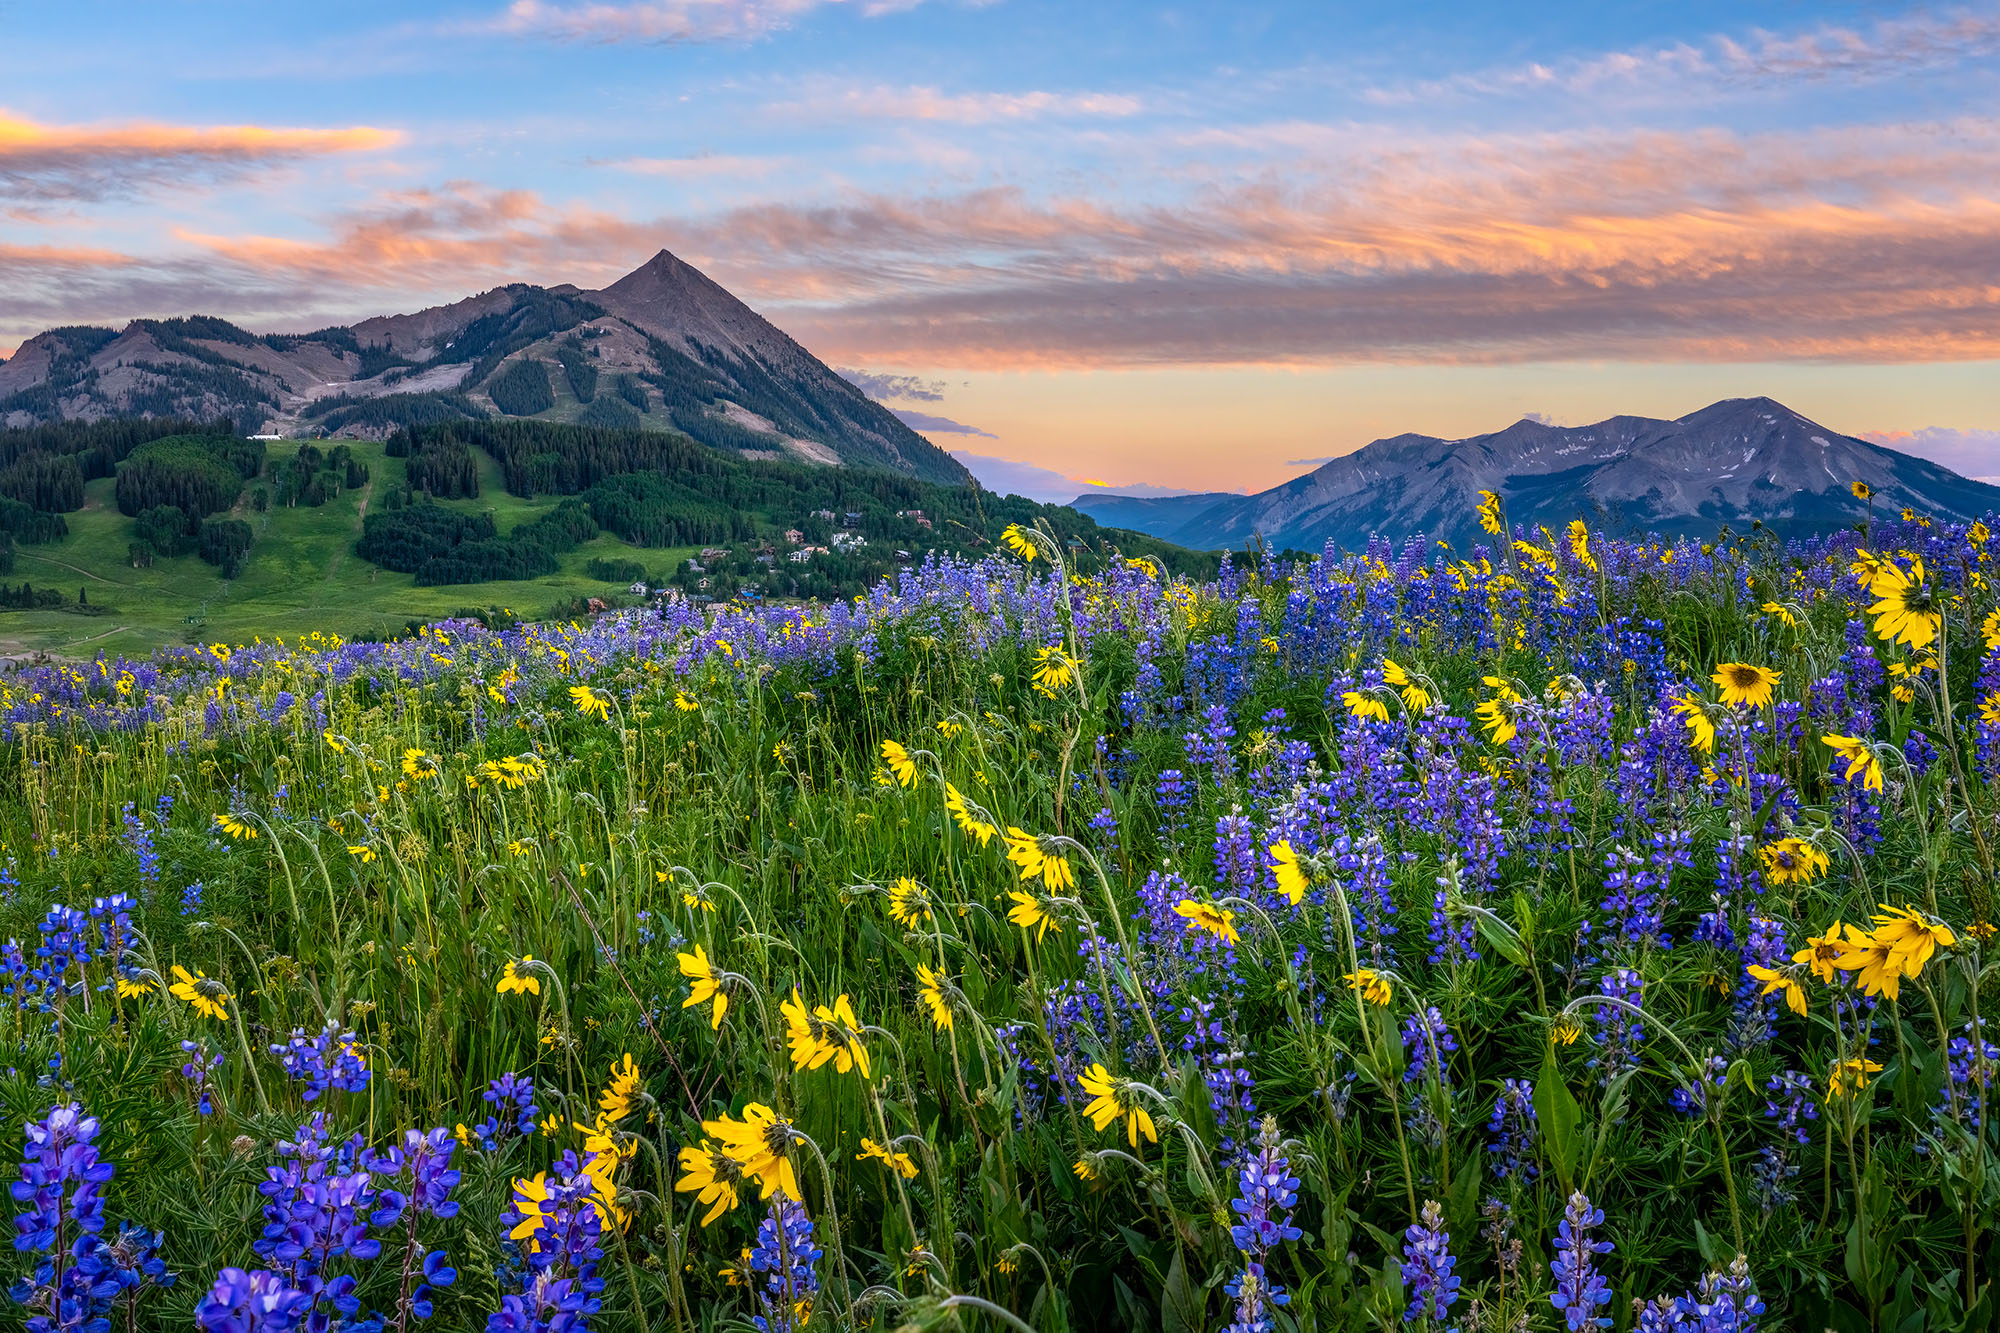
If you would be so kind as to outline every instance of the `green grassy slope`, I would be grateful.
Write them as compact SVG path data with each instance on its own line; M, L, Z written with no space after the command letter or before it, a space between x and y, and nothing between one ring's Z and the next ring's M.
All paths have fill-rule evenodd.
M350 636L398 629L410 618L437 619L466 607L507 607L527 616L577 596L598 596L614 589L584 573L593 557L635 558L656 576L674 567L689 550L634 548L607 533L560 557L562 570L548 578L448 587L415 587L413 576L379 569L352 554L367 504L405 480L405 459L388 457L380 442L347 442L370 471L370 484L319 506L254 512L248 488L232 515L250 522L257 536L244 572L232 581L191 553L136 570L127 558L134 524L116 508L111 477L88 483L84 509L68 514L69 536L56 544L17 547L15 570L6 580L59 587L69 599L84 589L95 615L68 610L0 611L0 652L135 653L189 640L243 642L259 635L288 637L316 630ZM483 452L474 453L481 472L481 497L442 504L470 512L490 511L502 533L553 508L556 498L523 500L505 493L497 465ZM290 457L296 446L288 442L271 447L273 464Z

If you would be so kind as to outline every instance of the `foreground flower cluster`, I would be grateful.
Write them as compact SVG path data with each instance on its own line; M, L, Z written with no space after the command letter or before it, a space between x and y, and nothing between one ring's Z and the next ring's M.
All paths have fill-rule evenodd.
M0 684L0 905L9 1061L0 1085L23 1130L12 1297L30 1329L562 1330L950 1326L1540 1330L1973 1329L1991 1324L2000 1190L1989 1104L2000 659L1990 531L1917 519L1818 539L1657 543L1512 528L1489 496L1485 545L1461 554L1424 541L1243 566L1199 586L1018 528L990 561L928 565L852 604L808 609L686 609L497 632L450 622L398 643L274 642L43 667Z

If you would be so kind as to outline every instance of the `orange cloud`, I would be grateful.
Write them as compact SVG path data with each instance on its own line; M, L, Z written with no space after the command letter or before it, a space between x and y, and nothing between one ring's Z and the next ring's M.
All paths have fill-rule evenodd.
M917 197L852 193L821 205L760 204L701 218L634 219L465 181L392 195L338 218L324 240L182 232L206 281L370 313L514 281L602 286L663 245L675 249L834 363L995 369L1174 364L1325 365L1358 362L1503 363L1538 360L1899 362L2000 358L2000 147L2000 119L1785 133L1589 133L1399 141L1322 126L1272 126L1261 169L1190 186L1180 197L1144 205L995 188Z
M0 198L16 197L33 200L94 199L168 179L181 183L201 174L223 175L316 156L382 150L402 142L400 132L364 127L309 129L250 126L183 126L154 123L106 125L47 125L0 112Z

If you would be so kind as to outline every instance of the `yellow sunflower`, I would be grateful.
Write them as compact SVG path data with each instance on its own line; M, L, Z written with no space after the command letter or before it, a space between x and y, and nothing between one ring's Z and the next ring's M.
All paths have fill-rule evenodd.
M1956 945L1956 935L1949 927L1909 907L1898 908L1880 903L1881 911L1872 917L1877 927L1873 933L1876 940L1887 945L1905 976L1914 980L1939 947L1950 948Z
M501 975L496 985L496 993L524 994L540 995L541 985L538 977L529 966L534 962L531 955L525 955L519 959L510 959L503 966Z
M918 965L916 974L919 984L919 999L933 1022L934 1029L941 1032L950 1029L953 1024L952 1008L943 991L942 979L926 965Z
M999 831L996 826L974 815L969 807L963 794L951 783L947 782L945 803L947 810L962 833L976 841L983 849Z
M1397 690L1407 709L1413 713L1421 713L1427 710L1431 702L1430 694L1411 676L1407 670L1393 660L1385 657L1382 666L1384 683Z
M1038 649L1035 656L1035 665L1032 675L1032 684L1036 691L1053 699L1059 691L1067 687L1074 679L1075 663L1060 647L1051 645Z
M1142 1132L1150 1142L1158 1142L1153 1121L1141 1103L1129 1080L1116 1078L1100 1063L1095 1063L1079 1077L1080 1087L1093 1098L1084 1109L1093 1123L1093 1128L1100 1132L1121 1119L1125 1122L1129 1144L1136 1152Z
M175 979L168 991L175 997L190 1005L199 1013L210 1018L221 1020L227 1017L226 1004L232 997L220 980L208 978L198 969L191 974L187 968L177 964L170 969Z
M1351 716L1360 719L1386 722L1390 720L1388 709L1382 701L1361 691L1349 690L1342 694L1341 701Z
M1053 904L1035 893L1022 891L1010 891L1008 895L1015 905L1008 910L1008 920L1025 930L1035 929L1037 943L1052 930L1058 933L1062 931L1062 922L1053 909Z
M1372 969L1362 968L1356 972L1343 975L1350 989L1358 991L1366 1002L1379 1006L1387 1006L1393 1001L1393 987L1388 977Z
M1871 744L1864 738L1825 733L1820 739L1833 750L1837 760L1844 761L1847 766L1842 775L1842 782L1853 783L1858 779L1865 790L1881 793L1884 788L1884 778L1882 766Z
M1689 745L1695 752L1706 755L1714 752L1716 738L1716 731L1705 701L1693 695L1684 695L1674 702L1671 711L1682 718L1689 733Z
M1875 635L1889 642L1906 644L1919 651L1934 643L1942 625L1943 615L1942 599L1929 579L1921 556L1912 556L1906 570L1887 560L1869 584L1868 593L1877 599L1867 612L1873 617Z
M913 786L917 779L917 767L906 747L900 743L892 740L883 740L880 748L882 756L898 783L907 788Z
M1890 942L1879 938L1873 933L1850 924L1845 927L1846 936L1842 943L1842 951L1833 963L1842 970L1855 973L1855 981L1867 995L1882 995L1893 1001L1897 999L1904 973L1900 960Z
M690 994L681 1007L685 1009L712 1000L711 1030L719 1030L729 1004L728 994L723 985L722 971L709 960L703 947L697 942L690 953L678 953L675 958L681 974L692 982Z
M889 913L894 921L914 929L919 923L933 920L933 911L926 891L912 878L906 876L897 878L889 892Z
M1747 975L1763 984L1759 994L1765 996L1782 991L1787 1005L1796 1015L1804 1016L1807 1011L1804 990L1789 972L1752 964L1746 967Z
M1206 931L1230 946L1238 944L1241 938L1233 924L1234 915L1232 911L1192 899L1184 899L1173 909L1186 920L1188 930Z
M776 1191L795 1201L802 1200L789 1150L793 1138L791 1122L780 1117L768 1106L752 1103L745 1106L742 1121L726 1116L702 1123L703 1131L720 1141L723 1151L739 1165L744 1175L758 1183L761 1198L767 1200Z
M1059 852L1045 847L1041 839L1016 827L1008 827L1005 837L1008 860L1020 867L1020 877L1023 881L1039 877L1052 894L1061 894L1074 886L1076 882L1074 869L1066 857Z
M675 1192L695 1192L699 1203L711 1205L699 1222L704 1228L738 1205L740 1187L744 1178L740 1163L706 1139L699 1147L685 1146L679 1150L679 1166L685 1174L674 1185Z
M857 1161L873 1159L881 1161L906 1179L915 1179L919 1173L919 1169L909 1155L903 1152L893 1152L865 1136L861 1141L862 1151L855 1157Z
M1883 1065L1865 1058L1852 1058L1833 1063L1830 1070L1826 1098L1831 1102L1849 1094L1860 1093L1867 1085L1869 1075L1881 1072Z
M613 1123L632 1114L638 1107L643 1090L643 1081L630 1053L624 1053L622 1065L616 1064L612 1067L610 1083L600 1097L599 1104L605 1118Z
M1754 664L1736 662L1720 664L1711 677L1720 690L1723 703L1733 706L1759 708L1770 706L1774 696L1774 688L1781 674L1775 669Z
M1299 906L1311 885L1289 840L1282 840L1271 845L1268 850L1272 860L1270 867L1276 878L1279 892L1285 895L1293 906Z
M1837 981L1838 961L1845 948L1842 941L1844 927L1837 919L1822 935L1808 938L1806 947L1792 954L1792 962L1808 965L1811 973L1824 983L1832 984Z
M1796 837L1785 837L1759 847L1759 854L1769 879L1773 884L1809 883L1823 876L1831 865L1826 854L1816 846Z

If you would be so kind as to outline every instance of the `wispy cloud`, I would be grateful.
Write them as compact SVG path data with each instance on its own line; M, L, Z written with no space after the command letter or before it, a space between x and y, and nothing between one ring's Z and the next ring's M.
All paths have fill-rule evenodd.
M755 41L787 28L804 15L823 6L848 4L869 18L912 8L922 0L651 0L639 3L563 3L546 0L515 0L503 12L477 25L478 29L512 36L568 42L670 44Z
M1823 25L1786 34L1759 29L1737 36L1718 34L1702 40L1503 67L1367 90L1363 100L1382 106L1429 104L1444 99L1511 96L1550 92L1580 95L1625 94L1666 101L1686 97L1691 87L1744 91L1810 83L1854 84L1937 70L1986 59L2000 51L2000 12L1985 8L1944 12L1921 10L1860 26Z
M878 400L902 400L938 402L943 400L944 382L911 375L882 374L855 369L835 368L837 373L863 391L868 397Z
M323 129L253 126L187 126L145 122L107 125L50 125L0 113L0 197L36 201L93 201L168 184L182 186L204 178L220 178L306 158L386 149L402 141L400 132L366 127Z
M796 167L796 159L785 155L745 155L700 153L673 157L650 157L644 156L610 159L590 159L590 165L641 175L661 177L673 180L738 179L761 178Z
M1990 480L2000 475L2000 429L1973 429L1926 427L1913 430L1866 431L1861 438L1944 465L1964 475Z
M1069 476L1057 470L1018 460L951 449L950 453L970 471L983 487L998 494L1011 494L1045 503L1066 503L1092 487L1093 483L1084 479Z
M891 408L892 414L916 431L934 434L955 434L997 439L993 433L945 417L911 409Z
M825 85L808 90L804 96L775 103L766 110L780 116L843 117L973 125L1053 119L1118 118L1136 116L1147 108L1136 95L1103 92L999 91L946 92L936 87L875 85L868 87L844 87Z

